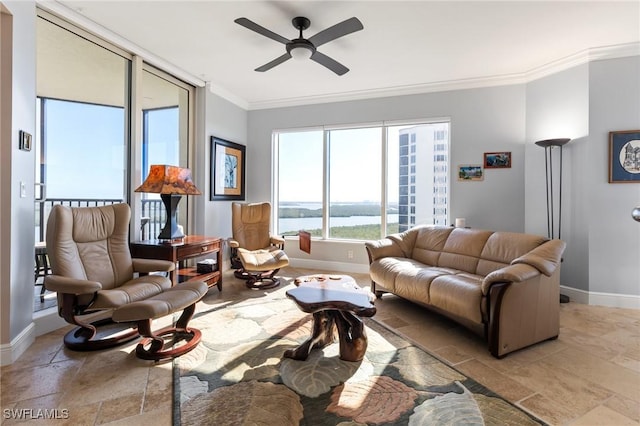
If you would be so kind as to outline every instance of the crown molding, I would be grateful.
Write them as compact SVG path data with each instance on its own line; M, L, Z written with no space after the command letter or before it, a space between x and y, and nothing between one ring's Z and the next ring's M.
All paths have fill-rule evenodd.
M211 93L220 97L228 101L245 110L249 110L250 106L248 102L244 99L227 90L220 86L213 84L210 82L206 82L206 86Z
M595 61L620 58L640 55L640 42L634 42L625 44L591 48L540 66L526 72L526 82L530 82L568 69Z
M267 109L335 102L339 102L409 95L478 88L525 83L524 75L520 74L446 81L412 85L400 86L367 90L301 97L249 103L249 110Z
M401 96L448 91L491 87L518 84L523 84L581 65L594 61L627 57L640 55L640 42L626 44L591 48L521 73L466 79L445 81L412 85L320 95L255 102L245 102L248 106L247 110L256 110L289 107L324 103L349 101L396 96Z

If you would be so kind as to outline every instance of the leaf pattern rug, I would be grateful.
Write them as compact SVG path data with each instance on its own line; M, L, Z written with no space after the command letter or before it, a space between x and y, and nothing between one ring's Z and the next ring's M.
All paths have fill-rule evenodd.
M542 423L477 383L370 319L366 319L368 346L365 358L360 362L347 362L339 359L337 342L323 349L313 349L306 362L283 358L284 351L296 347L311 335L311 315L300 312L291 300L283 298L262 301L252 300L198 314L189 325L202 330L202 341L195 350L174 360L174 425L277 425L341 425L538 425Z

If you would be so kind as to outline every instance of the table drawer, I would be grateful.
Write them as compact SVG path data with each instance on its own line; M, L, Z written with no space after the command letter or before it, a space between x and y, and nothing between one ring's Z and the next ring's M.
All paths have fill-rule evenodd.
M220 250L220 243L212 241L213 242L204 242L200 244L191 244L177 247L177 257L180 259L197 256L203 254L209 253L216 250Z

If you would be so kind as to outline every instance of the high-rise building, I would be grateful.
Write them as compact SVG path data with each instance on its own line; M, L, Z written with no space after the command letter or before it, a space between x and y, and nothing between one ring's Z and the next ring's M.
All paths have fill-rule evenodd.
M449 122L418 125L399 130L399 231L401 232L419 224L429 224L446 225L448 217L447 195L448 189L448 178Z

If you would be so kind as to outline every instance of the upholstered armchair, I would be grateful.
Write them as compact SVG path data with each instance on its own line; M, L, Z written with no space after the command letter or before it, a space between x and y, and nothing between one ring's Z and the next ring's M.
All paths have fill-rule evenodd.
M165 360L184 354L196 346L201 336L200 330L187 328L195 309L195 305L207 292L207 284L200 282L189 282L172 287L171 281L166 275L152 273L173 271L175 265L169 261L149 259L131 259L128 242L130 209L127 204L121 203L107 206L75 208L57 205L52 208L47 224L46 242L52 273L45 277L44 284L48 290L57 292L59 315L69 323L78 326L64 336L65 346L72 350L85 351L102 349L118 345L142 336L143 338L136 348L136 355L142 359ZM152 320L183 310L175 326L169 326L155 332L151 330Z
M271 235L270 229L271 211L271 206L269 202L257 203L243 203L233 202L232 207L232 230L233 236L229 243L231 250L231 266L236 269L235 276L245 280L248 288L271 288L280 285L279 279L275 276L278 271L289 264L289 260L284 250L284 238Z

